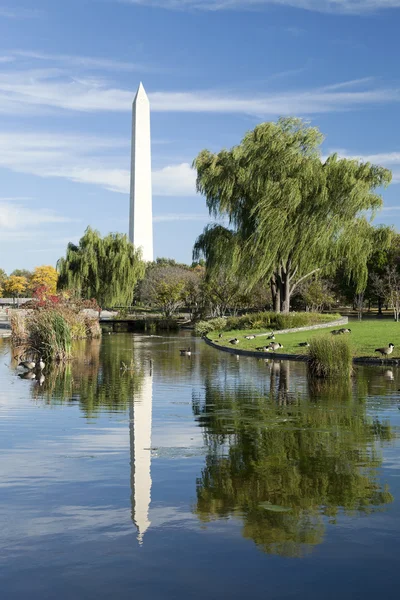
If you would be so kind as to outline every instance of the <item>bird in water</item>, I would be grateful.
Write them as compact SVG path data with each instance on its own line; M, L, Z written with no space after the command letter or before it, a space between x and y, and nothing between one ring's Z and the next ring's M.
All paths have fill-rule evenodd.
M180 349L180 355L183 356L191 356L191 349L190 347L186 349Z
M239 340L236 338L229 340L229 343L233 345L237 345L239 344Z
M392 353L394 348L394 344L392 343L388 343L390 344L386 347L380 348L375 349L375 352L381 353L382 357L386 357Z
M310 346L309 342L301 342L300 344L299 342L299 347L308 347Z
M245 336L245 339L250 340L252 340L256 338L256 336L254 335L249 335Z
M31 360L32 361L24 361L20 362L18 366L30 371L35 369L36 364L35 362Z

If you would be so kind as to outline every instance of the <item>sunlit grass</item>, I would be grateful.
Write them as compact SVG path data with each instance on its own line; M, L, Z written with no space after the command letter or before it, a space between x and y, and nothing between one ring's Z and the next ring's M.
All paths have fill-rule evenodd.
M387 346L391 342L395 347L391 358L400 358L400 324L390 320L371 319L367 320L350 322L348 326L351 330L351 334L344 334L350 338L355 356L375 357L380 356L375 352L375 348ZM303 342L309 342L313 339L325 336L333 330L344 326L302 332L283 334L275 333L275 340L283 345L282 353L293 354L307 354L309 349L298 345ZM269 343L266 337L258 337L253 340L246 340L244 336L252 334L266 333L266 331L258 330L233 330L229 332L223 332L222 338L218 339L218 332L213 332L208 335L209 339L223 345L230 347L229 340L236 337L240 340L237 347L243 349L254 350Z

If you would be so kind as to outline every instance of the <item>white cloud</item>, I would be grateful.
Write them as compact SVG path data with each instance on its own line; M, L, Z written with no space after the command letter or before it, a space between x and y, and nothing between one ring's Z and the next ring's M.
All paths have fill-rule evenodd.
M182 163L178 165L167 166L159 170L153 171L153 191L154 195L167 196L190 196L195 195L196 191L195 188L196 176L195 172L188 163Z
M400 90L385 90L372 89L360 91L333 91L322 88L306 91L298 91L258 95L253 94L247 97L214 92L158 92L150 94L150 100L153 111L166 112L199 112L222 113L240 113L260 117L299 114L308 114L325 113L343 110L361 106L396 102L400 101Z
M70 219L60 216L52 211L30 207L22 204L0 200L0 233L3 239L4 230L10 230L23 229L27 227L31 228L40 225L48 223L59 223L71 221Z
M217 113L245 114L260 117L300 114L314 114L331 112L374 105L382 105L400 101L400 89L375 88L371 77L360 80L341 82L325 87L274 93L234 93L213 90L185 91L178 92L162 91L149 93L152 112ZM109 111L118 112L129 112L135 91L112 86L105 78L84 76L78 77L67 76L61 68L25 70L4 70L0 75L0 114L33 114L59 110L89 112Z
M64 178L78 183L93 184L115 192L128 194L130 187L130 171L122 167L129 163L130 149L129 140L120 139L39 132L16 133L0 133L0 167L45 178ZM195 173L187 162L175 165L171 165L153 171L153 192L155 196L195 196Z
M127 3L146 6L154 6L167 9L183 10L187 9L207 11L236 10L253 10L262 8L269 5L286 6L320 12L351 14L363 14L380 10L400 7L400 0L118 0L116 1Z

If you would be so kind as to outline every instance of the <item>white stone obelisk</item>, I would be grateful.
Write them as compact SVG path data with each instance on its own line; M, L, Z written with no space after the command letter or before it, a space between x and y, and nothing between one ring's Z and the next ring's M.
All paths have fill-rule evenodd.
M152 419L152 370L150 373L145 375L140 390L130 404L130 450L131 472L131 518L137 529L137 539L142 546L144 534L150 526L149 513L152 481L151 476L151 441Z
M130 207L129 238L136 248L142 248L142 256L145 261L153 261L153 234L152 211L152 186L151 161L150 102L141 82L133 103L132 131L131 170Z

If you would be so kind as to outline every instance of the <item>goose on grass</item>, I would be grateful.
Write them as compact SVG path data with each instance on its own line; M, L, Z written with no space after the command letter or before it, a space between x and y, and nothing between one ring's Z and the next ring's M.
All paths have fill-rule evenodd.
M376 352L380 353L382 357L386 357L392 353L394 348L394 344L393 343L389 343L387 347L384 347L375 349L375 353Z

